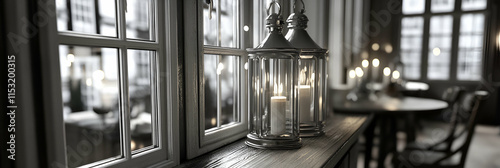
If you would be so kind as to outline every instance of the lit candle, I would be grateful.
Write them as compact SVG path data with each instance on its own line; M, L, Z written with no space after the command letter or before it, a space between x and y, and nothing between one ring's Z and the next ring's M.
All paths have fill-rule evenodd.
M278 91L277 85L275 82L274 89L274 94L277 96L272 96L271 99L271 114L270 133L274 135L280 135L284 133L285 133L286 129L286 97L284 96L280 96L278 95L282 93L282 84L280 84L280 87Z
M314 121L312 120L314 117L314 112L311 107L312 100L311 99L311 87L308 85L300 85L299 88L299 105L300 119L300 123L304 123Z
M368 60L364 59L362 62L362 66L363 70L362 68L363 72L368 72L369 62ZM365 75L365 79L367 76L369 75Z
M389 67L385 67L383 70L384 76L383 80L383 84L385 85L389 84L390 77L391 71Z
M372 78L373 82L376 82L378 77L378 68L380 63L379 59L375 58L372 61Z
M362 77L363 79L364 74L363 70L359 67L358 66L355 70L357 78L357 86L361 86L360 85L362 81Z

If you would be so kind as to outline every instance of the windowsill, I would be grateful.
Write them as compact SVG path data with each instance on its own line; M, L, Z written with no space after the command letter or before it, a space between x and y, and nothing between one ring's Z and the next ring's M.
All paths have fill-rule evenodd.
M335 166L357 141L359 137L366 128L371 118L369 115L357 115L333 114L333 118L331 114L327 121L327 126L325 130L325 135L313 138L302 138L303 147L296 150L270 150L256 149L245 145L245 138L237 141L206 154L188 161L177 167L289 167L331 167Z

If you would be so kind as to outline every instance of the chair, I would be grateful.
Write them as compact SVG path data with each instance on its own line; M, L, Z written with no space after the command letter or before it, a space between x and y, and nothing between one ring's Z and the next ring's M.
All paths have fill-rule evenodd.
M448 147L452 147L450 141L452 140L458 124L457 116L459 112L458 107L459 102L458 101L463 95L466 90L462 87L457 86L453 86L446 89L443 93L441 99L448 103L448 108L444 109L442 113L443 119L450 122L450 127L448 135L443 141L436 144L436 146L440 146L440 144L445 143L449 143ZM412 127L418 122L415 122L415 116L409 115L406 121L407 142L409 147L418 149L427 148L431 149L436 147L433 145L427 147L428 145L419 144L415 143L415 129ZM421 126L421 124L418 125Z
M440 151L425 149L410 149L408 148L401 152L397 154L393 160L395 167L424 167L428 168L437 167L456 168L460 168L464 167L468 151L475 129L477 122L477 117L479 110L479 106L481 101L486 99L488 92L484 91L477 91L473 93L472 99L465 99L462 103L467 106L462 106L462 109L467 110L469 115L466 126L466 132L465 142L461 146L456 149L452 149L448 152L444 151ZM452 157L456 156L461 152L460 160L458 163L454 163ZM453 141L460 137L457 136L453 136ZM466 105L471 103L471 106ZM469 102L465 101L469 100Z

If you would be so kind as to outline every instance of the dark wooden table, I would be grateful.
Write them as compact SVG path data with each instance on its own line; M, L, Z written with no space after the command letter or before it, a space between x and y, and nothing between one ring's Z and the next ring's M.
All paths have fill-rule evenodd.
M365 167L368 167L371 159L375 126L379 122L381 127L380 134L380 142L378 160L378 167L384 167L384 161L387 154L393 151L396 151L396 134L397 130L396 117L406 117L429 112L435 112L447 108L448 104L444 101L434 99L411 97L391 97L382 95L375 100L364 99L356 101L350 101L345 99L345 94L339 93L341 94L334 94L333 99L333 107L334 111L340 113L355 114L359 113L366 114L374 114L373 122L370 124L365 133L365 137L367 138L365 153ZM412 129L414 125L411 118L406 124L407 129ZM414 139L414 132L407 135L407 139ZM407 130L407 132L413 132L408 130Z
M352 159L356 165L357 157L354 156L349 159L349 155L356 143L358 138L365 130L371 119L371 115L362 115L330 114L327 121L327 126L325 130L325 135L319 137L309 138L302 138L303 147L295 150L268 150L252 148L244 144L244 138L226 146L181 164L177 167L269 167L332 167L340 165L350 167L347 163L340 163L346 160Z

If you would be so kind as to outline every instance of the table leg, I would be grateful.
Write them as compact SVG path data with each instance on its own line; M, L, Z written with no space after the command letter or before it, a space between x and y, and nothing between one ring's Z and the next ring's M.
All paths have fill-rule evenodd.
M373 141L374 137L374 133L377 121L377 116L374 116L373 120L372 121L368 126L364 133L365 139L365 149L364 166L365 168L369 168L370 162L372 158Z
M414 142L416 138L416 119L414 114L408 114L406 120L406 142L409 143Z
M379 121L381 122L380 127L380 138L379 151L377 163L379 168L385 168L384 163L385 159L389 153L396 151L397 145L396 146L397 141L396 134L397 133L396 118L389 116L385 116Z

